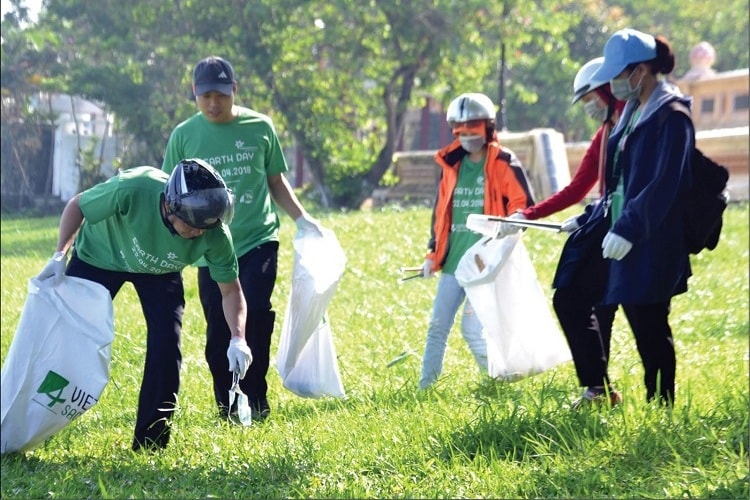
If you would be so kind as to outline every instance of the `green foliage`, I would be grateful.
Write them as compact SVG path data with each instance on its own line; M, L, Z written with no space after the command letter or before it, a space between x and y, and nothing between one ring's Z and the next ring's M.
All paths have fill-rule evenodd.
M95 138L91 138L79 152L77 162L79 169L79 174L78 191L82 191L87 189L106 180L107 176L101 172L102 163L100 157L97 156L97 146L100 142Z
M235 427L216 419L210 377L203 355L204 329L194 270L185 270L186 307L182 343L182 381L170 447L158 454L132 454L130 448L145 350L145 326L135 291L127 284L115 300L115 337L110 382L97 405L34 452L0 457L1 498L632 498L748 498L748 331L748 203L729 206L719 247L694 257L690 291L673 299L671 318L678 360L676 405L672 411L646 404L640 360L633 337L621 311L614 325L610 371L625 399L623 405L613 410L571 412L570 402L580 393L571 363L514 383L494 382L480 375L456 325L448 343L442 379L432 390L415 389L436 280L413 280L398 286L399 266L421 264L431 211L391 207L372 212L314 214L334 231L347 254L347 268L328 309L346 399L302 399L285 390L272 362L268 377L273 415L266 423L248 428ZM2 258L0 356L5 360L26 294L26 283L44 264L56 244L58 217L1 220ZM528 229L523 238L545 292L551 297L549 286L565 236ZM271 355L276 353L291 284L293 223L285 219L280 236L279 275L273 301L278 317ZM554 219L562 220L581 208L574 206Z
M23 11L3 19L2 70L3 92L15 88L18 104L38 90L79 94L105 103L136 142L122 155L126 164L159 164L171 129L196 111L190 90L191 70L198 59L214 53L233 61L239 81L238 102L272 116L287 146L296 146L304 153L314 189L325 206L354 208L381 182L404 129L408 110L422 107L427 96L445 104L462 91L484 92L500 104L507 129L518 131L547 126L562 131L568 141L588 140L597 126L576 106L570 106L571 81L582 64L599 54L612 31L628 26L668 37L678 57L675 78L686 72L689 48L704 39L717 47L717 69L724 70L748 66L748 24L746 0L731 0L718 9L710 2L573 0L506 1L502 2L435 0L429 2L328 0L279 0L233 1L213 3L136 0L129 3L87 0L49 0L37 24L22 30ZM501 52L505 48L504 87L500 84Z

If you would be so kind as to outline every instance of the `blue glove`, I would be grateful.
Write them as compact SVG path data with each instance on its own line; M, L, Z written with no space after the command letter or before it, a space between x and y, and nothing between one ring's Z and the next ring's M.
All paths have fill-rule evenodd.
M633 245L631 242L611 231L603 238L602 247L603 251L602 253L603 257L613 259L618 261L624 258L630 251Z
M239 378L243 379L252 361L252 354L244 338L238 337L232 337L227 353L227 357L229 362L229 371L239 373Z
M66 264L66 255L62 252L56 251L39 274L35 278L40 281L50 278L53 278L53 284L59 284L65 274Z
M307 214L304 214L294 220L299 232L311 232L319 236L323 236L322 227L318 221L311 217Z

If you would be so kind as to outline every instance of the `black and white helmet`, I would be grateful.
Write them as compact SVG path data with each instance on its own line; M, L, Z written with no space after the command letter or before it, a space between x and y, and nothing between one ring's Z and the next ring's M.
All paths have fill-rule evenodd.
M234 211L234 195L218 172L211 165L200 159L187 159L179 162L170 175L164 189L164 195L167 211L176 216L190 226L199 229L210 229L223 223L230 224Z

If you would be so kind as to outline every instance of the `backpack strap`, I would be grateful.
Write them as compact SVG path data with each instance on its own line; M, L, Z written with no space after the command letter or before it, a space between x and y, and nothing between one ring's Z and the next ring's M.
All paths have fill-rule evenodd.
M657 113L657 121L659 129L667 118L668 114L674 111L680 112L684 114L692 121L692 116L689 108L677 100L676 99L669 102L666 106L662 106Z

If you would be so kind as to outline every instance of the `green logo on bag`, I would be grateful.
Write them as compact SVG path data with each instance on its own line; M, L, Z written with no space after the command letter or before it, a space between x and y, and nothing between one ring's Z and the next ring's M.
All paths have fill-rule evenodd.
M52 371L49 371L37 390L38 393L47 395L50 399L50 402L46 405L51 408L56 404L65 402L66 400L61 397L64 389L69 385L69 381L60 375Z

